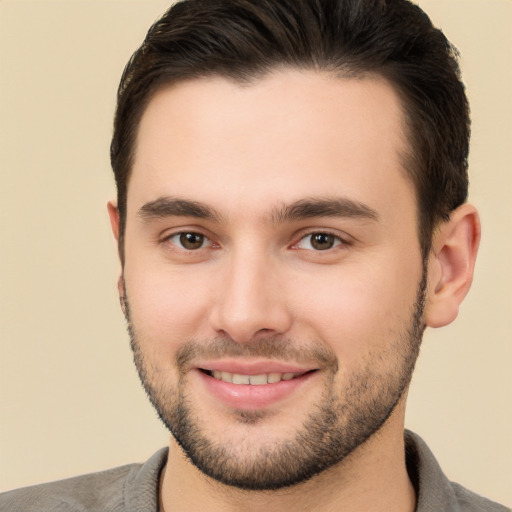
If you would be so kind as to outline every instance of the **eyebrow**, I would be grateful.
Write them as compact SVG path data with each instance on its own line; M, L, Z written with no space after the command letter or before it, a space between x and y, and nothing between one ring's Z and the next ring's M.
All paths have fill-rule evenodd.
M212 208L202 203L194 201L171 197L161 197L145 204L139 209L137 216L147 221L154 219L176 216L213 220L219 220L220 216L218 212Z
M343 197L338 197L332 198L328 197L324 198L305 198L284 206L275 209L271 217L273 222L278 224L283 222L300 220L318 217L330 217L357 218L375 221L379 220L379 215L376 210L361 202Z
M375 221L379 219L378 213L368 205L345 197L325 198L317 198L313 197L299 200L289 204L274 208L270 216L270 221L276 224L318 217L337 217L366 219ZM192 217L220 222L221 215L213 208L203 203L190 200L172 197L161 197L143 205L136 214L145 221L159 218L172 217Z

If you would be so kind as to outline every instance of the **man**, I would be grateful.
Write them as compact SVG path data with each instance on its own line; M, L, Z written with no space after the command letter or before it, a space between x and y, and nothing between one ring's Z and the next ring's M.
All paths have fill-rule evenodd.
M160 417L173 434L168 452L162 449L143 465L135 465L5 494L0 503L6 510L480 510L506 510L447 480L423 441L403 428L407 391L425 327L440 327L453 321L471 282L480 233L477 211L467 203L468 108L452 46L417 7L405 1L192 0L178 4L154 25L125 70L119 91L111 155L118 191L117 202L109 203L109 213L121 260L120 299L129 327L135 361L143 384Z

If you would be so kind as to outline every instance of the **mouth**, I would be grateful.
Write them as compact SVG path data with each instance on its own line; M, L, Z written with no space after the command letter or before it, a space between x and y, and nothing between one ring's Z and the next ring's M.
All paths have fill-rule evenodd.
M315 377L321 373L319 369L308 369L279 364L259 365L240 365L216 363L214 368L201 366L197 367L195 372L210 397L232 410L262 410L268 407L283 403L288 400L301 400L305 389L308 384L317 381Z
M254 375L249 375L238 373L233 373L225 371L215 370L200 369L200 371L209 376L221 381L237 385L247 385L258 386L278 383L282 381L290 381L304 376L318 370L312 370L301 372L278 372L262 373Z

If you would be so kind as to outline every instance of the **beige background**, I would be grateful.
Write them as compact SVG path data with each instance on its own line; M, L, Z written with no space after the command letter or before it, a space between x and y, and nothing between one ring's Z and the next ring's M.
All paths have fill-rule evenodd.
M118 269L115 250L108 227L105 204L114 193L108 155L115 91L124 63L142 39L150 23L167 7L164 1L5 1L0 1L0 350L0 490L55 479L149 458L155 449L167 443L167 435L147 402L134 371L115 286ZM407 425L425 437L450 478L508 505L512 505L512 386L510 370L512 358L512 95L512 1L424 0L419 2L462 52L464 73L473 109L473 137L471 163L471 199L481 210L484 235L474 286L454 326L428 333L410 395Z

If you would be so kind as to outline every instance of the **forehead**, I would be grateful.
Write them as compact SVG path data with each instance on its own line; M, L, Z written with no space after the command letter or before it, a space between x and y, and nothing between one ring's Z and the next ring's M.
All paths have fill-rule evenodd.
M224 208L227 213L246 210L251 206L262 208L284 202L300 200L303 196L349 195L355 200L368 201L368 191L381 201L391 201L394 186L413 196L413 192L402 167L402 156L406 150L403 117L399 98L392 86L384 79L376 76L361 78L335 78L327 74L310 71L287 70L273 73L250 84L242 84L219 77L205 78L181 83L160 89L150 101L139 126L134 162L128 190L128 210L163 196L182 196Z

